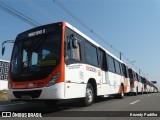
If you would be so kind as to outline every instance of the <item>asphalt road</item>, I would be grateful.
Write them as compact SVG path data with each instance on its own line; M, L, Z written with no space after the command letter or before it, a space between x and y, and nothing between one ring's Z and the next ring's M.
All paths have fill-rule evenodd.
M126 95L124 99L108 98L102 98L97 101L92 106L86 107L82 107L78 100L70 100L62 101L58 103L57 107L50 107L46 106L43 102L14 102L0 103L0 111L5 111L30 112L38 112L42 113L43 118L36 118L39 119L53 119L53 118L58 120L63 119L70 120L71 118L78 119L92 120L93 119L102 119L106 120L111 119L119 119L117 120L125 119L130 120L141 119L150 120L151 118L156 120L160 120L160 117L144 117L145 113L145 115L149 115L156 116L158 110L158 115L160 115L160 103L159 105L160 97L160 93L153 93L151 94L146 94L135 96L127 96ZM133 115L137 115L140 117L134 117L133 116ZM131 116L133 117L129 117L122 117L124 116ZM0 118L1 119L9 119L7 118ZM114 117L114 116L118 116L119 117ZM16 118L11 118L14 119L18 119ZM141 117L139 116L143 116L143 117ZM63 116L68 116L66 117ZM111 117L108 116L113 116Z

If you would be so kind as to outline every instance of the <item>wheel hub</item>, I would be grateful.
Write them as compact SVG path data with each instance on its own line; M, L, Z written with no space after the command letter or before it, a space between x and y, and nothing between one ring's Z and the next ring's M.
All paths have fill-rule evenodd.
M86 92L86 94L88 102L92 102L93 98L93 94L92 90L88 88Z

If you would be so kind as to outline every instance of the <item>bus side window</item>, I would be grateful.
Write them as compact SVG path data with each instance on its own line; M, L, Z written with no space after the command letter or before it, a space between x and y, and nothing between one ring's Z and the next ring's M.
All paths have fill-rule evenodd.
M138 81L137 74L136 72L135 75L135 80Z
M128 79L129 77L129 70L127 66L126 68L126 75Z
M122 76L126 76L125 75L123 71L122 65L123 64L119 63L120 67L120 73Z
M85 45L85 56L86 62L92 65L98 66L98 57L97 48L88 42L86 40Z
M99 65L101 69L107 71L107 67L106 62L107 64L106 59L106 55L104 51L100 49L98 51L98 56L99 60L98 58L99 62Z
M139 81L138 74L136 72L136 76L138 83Z
M134 81L137 81L136 73L134 71Z
M123 64L121 64L123 72L123 75L126 79L128 77L127 74L127 67Z
M74 59L80 61L81 60L80 53L80 44L78 40L74 35L69 35L71 36L66 36L65 43L65 60L72 59Z
M113 73L117 72L115 70L114 59L112 57L108 56L107 55L108 61L108 70L111 72L115 72Z
M116 59L115 61L115 66L116 72L117 74L121 74L121 71L120 64Z
M139 76L139 77L139 82L143 83L142 82L141 76Z

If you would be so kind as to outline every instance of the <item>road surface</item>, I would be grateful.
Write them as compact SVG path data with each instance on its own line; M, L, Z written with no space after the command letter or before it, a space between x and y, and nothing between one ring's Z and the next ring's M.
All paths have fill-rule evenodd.
M37 118L37 120L46 119L54 119L52 118L59 120L64 119L69 120L74 117L74 120L84 119L85 117L85 120L100 119L106 120L111 119L116 119L121 120L125 119L129 120L142 119L148 120L152 119L159 120L160 118L160 117L156 117L156 114L160 115L160 103L159 105L160 97L160 93L153 93L151 94L146 94L135 96L125 96L125 99L107 98L100 99L97 101L92 106L86 107L82 107L78 102L78 100L70 100L62 101L58 103L57 107L50 107L46 106L43 102L7 102L9 103L1 102L0 105L0 111L5 111L30 112L35 112L42 113L42 118ZM147 116L148 115L154 116L152 117L144 117L145 112ZM129 116L133 116L131 117L121 117L126 115ZM118 117L112 117L115 116L116 114ZM132 117L135 116L135 115L140 117ZM9 119L7 118L0 118L3 119ZM99 114L99 117L95 116ZM64 116L70 116L68 117L62 117ZM14 119L18 119L16 118L11 118ZM113 116L111 117L108 116Z

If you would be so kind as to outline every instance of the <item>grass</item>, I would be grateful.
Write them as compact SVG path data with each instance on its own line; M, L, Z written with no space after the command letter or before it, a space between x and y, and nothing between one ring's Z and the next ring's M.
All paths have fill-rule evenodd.
M7 90L0 90L0 101L7 101L8 100L7 95Z

